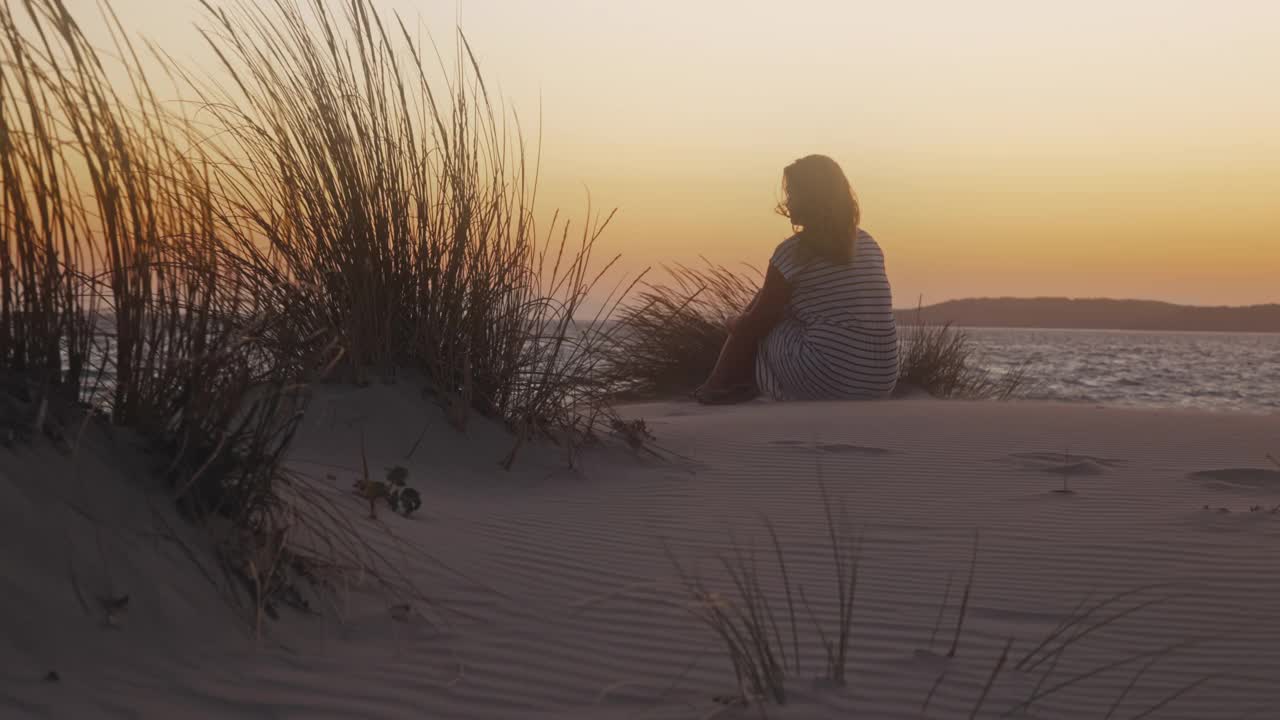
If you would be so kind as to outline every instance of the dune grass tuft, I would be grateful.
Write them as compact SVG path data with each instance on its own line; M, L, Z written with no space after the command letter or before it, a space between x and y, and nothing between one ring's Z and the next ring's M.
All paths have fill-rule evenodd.
M430 379L437 400L460 428L471 411L503 421L521 439L540 434L574 443L606 424L605 384L596 371L607 313L627 286L616 287L600 314L583 319L584 302L613 263L596 263L592 250L612 215L603 213L574 226L556 216L543 228L533 221L538 169L516 116L492 101L464 36L451 64L420 44L401 22L384 22L370 2L206 2L202 34L222 64L207 76L185 69L156 45L136 45L105 3L109 48L91 44L65 0L34 0L0 5L0 364L4 390L26 413L3 438L29 426L55 437L76 413L97 412L149 440L187 518L216 528L227 569L249 589L257 619L289 591L297 576L351 567L359 555L359 537L283 463L315 381L356 381L409 369ZM163 73L164 94L152 81Z
M197 128L160 101L127 34L106 6L104 14L114 53L92 46L62 0L31 0L20 18L11 4L0 8L0 64L0 176L5 194L0 213L0 361L39 401L38 422L45 430L91 411L138 432L164 461L159 474L172 486L181 510L193 521L235 528L216 538L230 573L245 579L259 613L278 598L289 570L311 562L285 542L292 529L275 490L284 456L305 404L305 374L291 370L273 343L286 321L228 259L227 239L216 219L224 190L211 181L213 163L193 146Z
M824 484L822 492L832 564L832 579L837 605L837 619L831 628L818 618L802 584L794 582L788 570L785 548L771 520L761 520L768 534L780 582L768 582L769 587L781 586L784 593L785 616L776 600L771 600L754 549L734 543L730 554L719 557L720 567L732 588L729 592L716 590L702 577L688 571L673 555L672 560L685 587L692 599L689 609L698 621L710 629L722 644L733 667L743 702L760 700L781 705L787 703L787 682L801 673L804 666L797 615L797 598L808 616L825 656L823 680L836 686L844 686L854 624L853 617L859 577L862 538L852 533L842 512L838 521Z
M730 554L719 557L719 565L732 588L727 592L716 591L701 575L691 573L672 555L672 562L692 599L689 607L695 619L715 633L733 667L742 701L762 701L787 705L787 681L804 672L804 662L796 605L803 606L824 653L822 681L840 688L846 685L861 557L861 537L852 533L844 511L837 517L825 483L822 492L837 609L835 625L829 626L819 619L802 583L794 582L787 568L787 552L771 520L762 518L781 582L767 584L771 587L781 585L786 614L782 615L782 604L771 600L754 549L735 542Z
M301 335L335 341L342 355L336 376L349 380L408 367L425 373L460 428L468 411L503 420L517 433L575 429L578 409L593 404L599 391L591 381L604 315L586 316L583 304L616 258L595 264L592 251L613 214L596 216L576 227L556 216L541 230L534 220L538 168L521 134L519 117L494 104L466 38L458 33L456 56L445 62L433 46L423 46L399 19L384 20L368 0L358 0L336 15L322 2L309 13L296 3L234 3L229 10L211 10L205 37L221 59L220 82L188 80L224 133L212 147L219 186L237 189L219 209L218 219L232 242L228 250L244 266L256 296L277 297Z
M824 486L822 492L826 522L826 540L832 554L831 573L824 586L827 601L836 606L835 624L818 619L808 589L793 576L785 547L772 521L762 518L773 563L763 562L753 546L732 538L729 552L717 558L723 585L691 571L668 551L681 583L692 600L679 604L713 634L732 667L740 694L724 701L786 705L793 696L788 690L807 670L815 639L825 659L817 685L842 689L858 681L847 673L854 631L853 612L862 556L861 538L851 532L845 513L833 513L834 505ZM1159 583L1114 593L1090 605L1090 594L1017 660L1013 651L1018 639L1008 638L969 709L968 718L979 717L992 700L992 691L1003 676L1014 670L1026 677L1038 672L1039 676L1026 696L1005 709L999 717L1022 716L1038 703L1109 673L1142 663L1110 705L1106 717L1113 717L1154 664L1195 641L1184 640L1152 650L1138 651L1055 680L1054 675L1060 661L1073 648L1119 622L1157 604L1174 600L1180 595L1166 593L1142 599L1141 595L1167 587ZM949 651L936 658L945 663L923 700L919 711L926 713L943 685L954 673L977 568L980 541L975 533L968 573ZM1194 679L1134 716L1145 717L1217 677L1210 675ZM803 609L812 626L802 632L796 609ZM1105 609L1136 599L1125 607L1106 613ZM932 647L941 619L941 613L929 640ZM776 574L765 571L767 564L776 564Z
M981 365L978 346L964 330L953 327L950 323L931 325L924 322L921 314L917 313L916 323L900 325L900 356L899 385L904 388L921 388L936 397L964 399L987 399L1008 400L1029 393L1033 384L1027 366L1022 366L998 375Z
M707 263L704 267L696 268L680 265L663 268L670 279L665 283L649 283L639 288L617 312L605 367L618 396L625 398L646 398L687 394L703 382L713 369L727 334L726 321L745 307L754 296L760 277Z

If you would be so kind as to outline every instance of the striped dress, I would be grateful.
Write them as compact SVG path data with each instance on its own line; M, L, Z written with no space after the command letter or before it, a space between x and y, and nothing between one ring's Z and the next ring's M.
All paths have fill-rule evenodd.
M898 338L883 253L871 235L859 229L852 263L834 264L822 258L806 258L795 235L778 246L770 261L792 288L786 314L760 342L756 365L757 382L762 392L779 400L878 398L888 396L895 387L898 371Z

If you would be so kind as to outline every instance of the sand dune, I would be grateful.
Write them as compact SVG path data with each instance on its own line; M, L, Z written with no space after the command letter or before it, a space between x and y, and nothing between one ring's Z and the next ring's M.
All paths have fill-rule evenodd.
M1280 475L1264 455L1280 449L1277 417L1071 406L902 400L878 403L760 403L719 409L668 402L627 407L627 416L644 418L668 457L661 459L612 444L584 450L568 470L564 450L542 445L523 448L512 473L497 467L511 442L499 429L477 421L459 435L409 382L358 389L322 388L293 455L293 466L328 480L341 497L359 472L362 439L371 469L403 465L424 499L423 511L408 519L384 512L375 524L353 498L350 513L436 604L393 613L384 597L352 590L320 618L285 613L261 648L187 558L166 543L145 538L156 517L170 517L161 493L144 489L120 461L91 454L70 458L42 449L1 450L6 576L0 601L7 617L0 702L4 717L193 716L205 717L642 718L757 717L756 708L725 707L713 698L737 693L730 666L711 632L694 622L675 562L732 596L715 558L736 546L757 553L767 593L783 608L782 590L760 517L776 524L792 576L811 606L798 623L803 666L791 681L788 706L767 708L769 717L968 718L1006 642L1013 640L1010 662L993 683L980 717L997 717L1034 694L1112 663L1129 661L1051 693L1012 717L1105 718L1149 657L1157 656L1110 716L1131 719L1195 682L1205 680L1150 716L1173 718L1277 717L1280 712L1280 586L1276 576L1280 531ZM809 616L829 627L838 613L823 501L823 486L864 538L847 687L812 682L822 673L823 653ZM1056 664L1038 654L1015 668L1074 608L1131 590L1094 617L1121 616L1072 644ZM130 594L128 618L114 629L80 605L68 579L68 561L86 586ZM104 494L92 507L119 507L116 515L89 520L73 509L75 472ZM948 659L976 532L979 538L976 573L955 658ZM949 575L951 598L937 621Z

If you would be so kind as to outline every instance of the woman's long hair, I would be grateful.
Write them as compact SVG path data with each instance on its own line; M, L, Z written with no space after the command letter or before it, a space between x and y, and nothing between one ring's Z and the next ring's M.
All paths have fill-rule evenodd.
M800 228L798 235L802 251L811 257L820 257L834 263L847 263L853 259L856 235L860 221L860 208L849 182L839 165L829 157L815 154L801 158L785 168L783 175L784 200L776 208L780 214L793 220L793 224Z

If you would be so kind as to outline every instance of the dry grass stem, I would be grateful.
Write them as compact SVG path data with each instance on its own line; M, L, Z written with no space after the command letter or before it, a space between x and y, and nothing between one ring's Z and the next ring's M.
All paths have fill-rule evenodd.
M975 532L974 541L968 578L962 596L956 628L953 637L953 641L947 654L949 658L955 657L959 646L972 588L975 578L980 538L979 533Z

